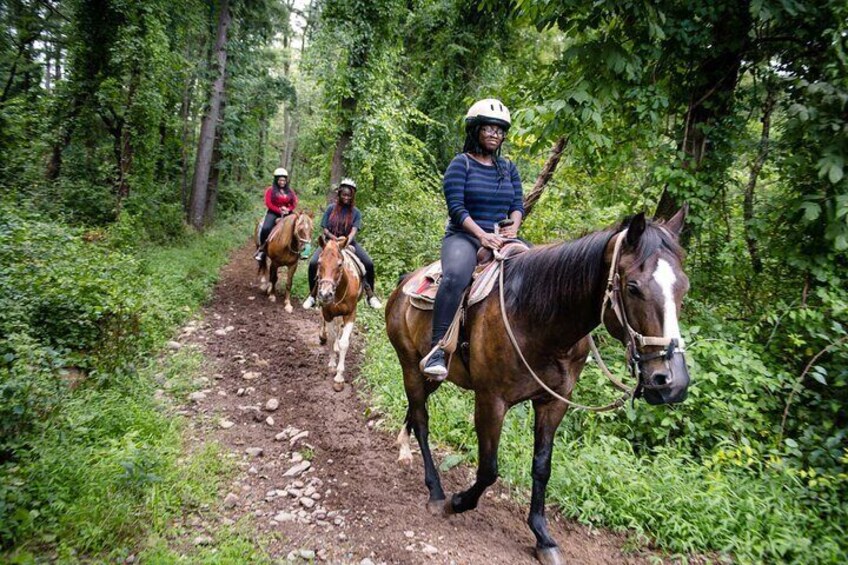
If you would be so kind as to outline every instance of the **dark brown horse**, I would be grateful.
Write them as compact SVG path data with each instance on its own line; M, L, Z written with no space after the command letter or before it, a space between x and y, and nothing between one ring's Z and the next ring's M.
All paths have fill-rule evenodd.
M333 388L337 392L341 392L344 387L345 360L356 316L357 305L363 290L362 283L357 269L350 258L346 258L344 251L348 239L344 237L326 241L320 236L319 241L322 248L318 262L316 298L321 308L322 320L319 338L322 344L327 342L328 325L331 341L328 368L331 373L335 372ZM338 352L338 362L335 361Z
M311 239L313 227L313 219L312 214L305 212L294 212L279 220L269 235L266 248L268 257L259 264L260 287L269 297L271 301L276 301L275 288L278 278L278 269L283 266L287 267L287 276L284 294L284 310L290 314L293 310L290 302L292 282L297 268L300 255L305 245ZM259 245L258 236L261 222L256 231L256 244ZM269 279L266 285L266 273Z
M542 563L560 563L563 559L555 541L549 535L544 511L546 488L550 473L554 435L568 407L545 391L528 370L527 364L547 387L568 399L584 365L588 349L587 335L602 322L611 334L626 345L628 358L639 381L636 392L652 404L681 402L686 397L689 380L677 318L689 282L681 267L683 253L677 241L685 216L685 208L666 223L653 223L640 214L616 227L587 235L574 241L537 247L504 261L503 296L507 316L526 364L522 360L505 331L498 288L482 302L467 310L465 330L469 347L467 362L457 353L450 364L448 379L460 387L475 391L475 426L478 439L479 458L476 482L447 501L428 444L428 415L425 401L441 384L425 380L418 363L431 347L431 312L414 308L398 286L387 301L386 328L402 367L409 408L398 441L401 451L399 460L408 464L412 459L408 443L410 430L415 433L422 453L430 511L448 514L459 513L475 508L482 494L498 476L497 454L503 420L508 408L531 399L535 416L532 496L528 523L537 540L536 553Z

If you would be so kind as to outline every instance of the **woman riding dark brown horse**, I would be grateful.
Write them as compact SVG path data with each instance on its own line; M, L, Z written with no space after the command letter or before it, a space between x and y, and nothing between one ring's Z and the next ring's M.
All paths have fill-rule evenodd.
M475 422L479 451L477 479L471 487L446 500L428 443L427 397L437 389L441 382L425 379L418 364L431 349L432 312L416 308L399 286L391 295L386 306L386 329L401 363L409 406L405 423L398 438L403 462L411 462L408 440L410 431L415 432L422 454L429 497L428 508L451 515L475 508L483 492L496 480L498 473L497 451L504 417L509 407L531 399L535 415L532 497L528 523L537 540L536 553L542 563L561 563L560 549L548 533L544 510L546 485L550 476L554 434L569 406L551 395L544 387L567 399L571 394L589 351L585 336L601 323L627 347L627 355L638 378L637 392L651 404L681 402L686 396L689 379L677 317L689 282L681 267L683 253L677 242L686 212L682 210L666 223L649 222L640 214L614 228L593 233L574 241L534 248L504 260L503 295L497 287L489 296L466 311L464 332L469 345L467 359L456 355L446 378L460 387L475 391ZM507 320L515 335L516 348L504 328Z

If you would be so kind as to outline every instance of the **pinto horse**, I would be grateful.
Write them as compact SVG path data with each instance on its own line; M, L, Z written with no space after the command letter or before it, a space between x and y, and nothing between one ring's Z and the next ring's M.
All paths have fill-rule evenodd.
M466 311L465 331L470 350L464 359L457 350L446 378L460 387L475 391L475 427L478 439L479 461L475 483L447 500L428 443L428 416L426 400L441 384L426 380L418 364L430 349L432 312L414 308L399 286L389 298L386 309L386 329L401 364L408 403L407 417L398 437L401 463L412 463L408 433L415 432L421 451L431 512L448 515L474 509L485 490L496 481L498 473L498 448L503 421L508 408L531 399L535 417L532 493L528 524L536 538L536 557L543 563L562 563L562 554L548 531L544 508L555 433L569 405L547 393L541 383L566 399L570 396L589 353L588 334L602 322L611 335L626 345L631 369L639 380L633 395L643 396L650 405L684 401L689 381L677 317L689 282L682 269L682 250L677 242L686 214L685 207L666 223L652 222L641 213L617 226L564 243L536 247L503 260L503 287ZM515 345L505 329L509 323Z
M287 276L284 294L284 310L290 314L293 310L290 300L292 283L300 255L304 247L311 239L313 228L313 219L312 214L305 212L294 212L277 221L276 225L268 236L266 249L267 257L260 263L258 271L260 275L260 289L267 293L271 301L276 301L275 288L278 278L278 268L282 266L287 267ZM259 244L259 234L261 222L256 231L256 243ZM269 281L264 280L267 273Z
M318 261L317 282L317 301L321 308L322 320L319 339L323 345L327 342L328 324L332 341L328 368L330 373L335 372L333 388L338 393L344 389L344 378L345 360L356 315L356 309L363 290L361 279L358 270L344 251L348 238L342 237L332 240L326 240L321 236L318 241L322 248ZM336 362L336 352L340 356Z

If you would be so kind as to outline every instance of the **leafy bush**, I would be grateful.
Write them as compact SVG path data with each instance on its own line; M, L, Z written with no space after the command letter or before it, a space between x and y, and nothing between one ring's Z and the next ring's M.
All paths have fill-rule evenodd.
M153 399L154 375L168 378L172 372L190 375L201 363L186 353L171 358L169 368L145 360L206 297L232 247L242 242L251 224L245 215L171 248L146 247L134 237L138 221L128 213L105 234L44 222L21 211L4 208L0 225L0 538L0 547L38 544L56 548L67 558L70 551L123 556L141 535L152 527L165 528L164 520L185 505L211 495L221 471L220 459L211 452L183 463L180 424L162 412Z

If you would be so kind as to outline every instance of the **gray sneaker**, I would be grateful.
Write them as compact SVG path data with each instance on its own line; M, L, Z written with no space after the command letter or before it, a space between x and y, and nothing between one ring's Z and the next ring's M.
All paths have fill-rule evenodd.
M439 381L443 381L447 375L448 371L446 363L445 352L439 347L429 358L423 368L423 374L432 380Z

